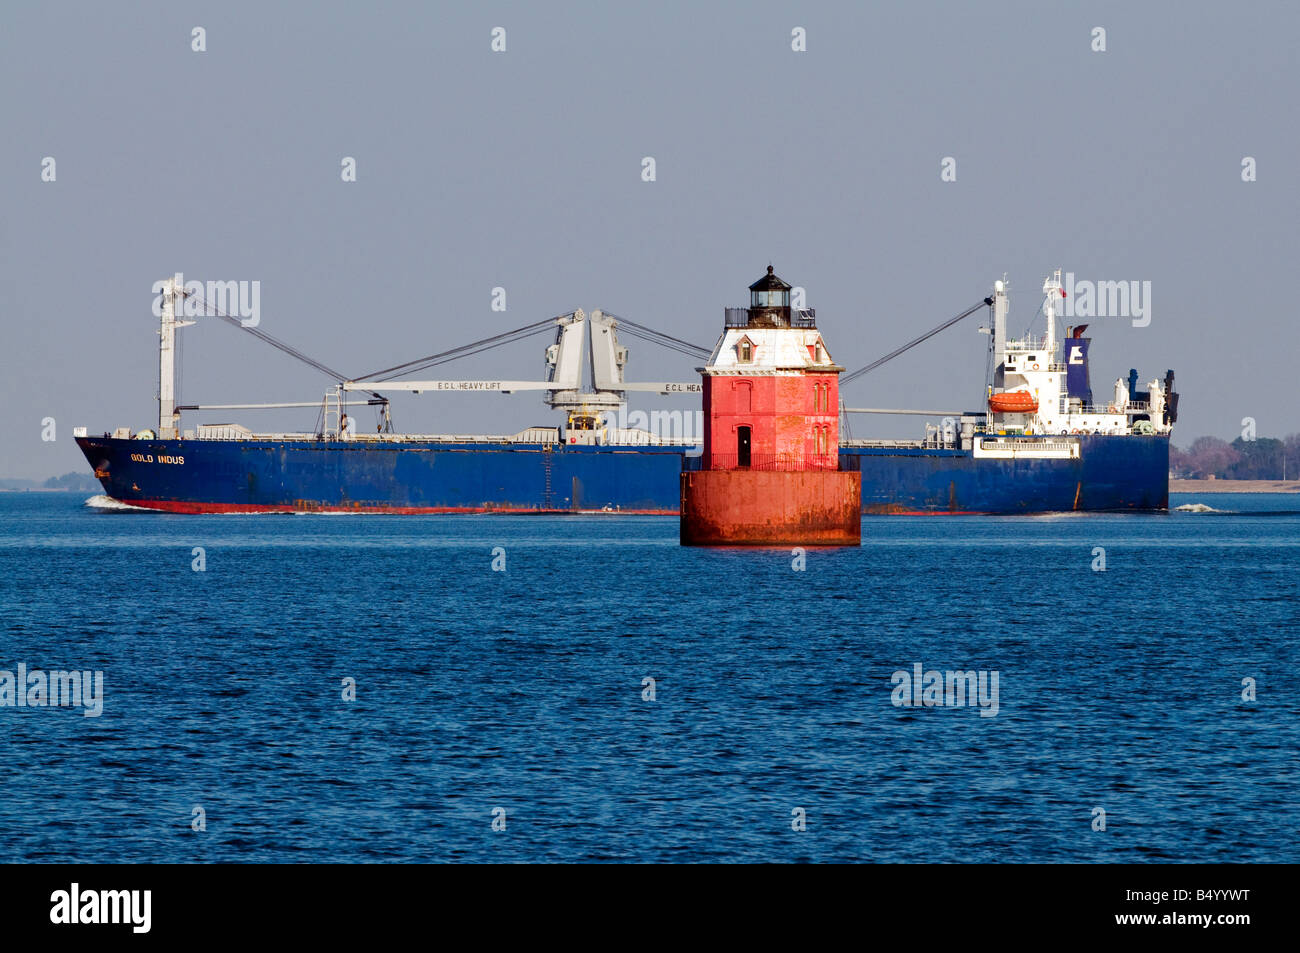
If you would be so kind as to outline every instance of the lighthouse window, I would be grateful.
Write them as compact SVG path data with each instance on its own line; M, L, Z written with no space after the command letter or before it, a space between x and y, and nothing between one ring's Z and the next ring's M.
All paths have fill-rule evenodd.
M739 361L743 363L750 363L753 359L753 344L748 340L742 340L739 345Z

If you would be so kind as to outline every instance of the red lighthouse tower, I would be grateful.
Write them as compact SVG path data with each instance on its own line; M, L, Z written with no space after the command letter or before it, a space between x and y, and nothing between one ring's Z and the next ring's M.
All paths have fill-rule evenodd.
M724 331L703 374L704 446L699 469L683 472L681 479L681 543L686 544L832 545L860 543L861 473L839 470L838 375L845 369L834 363L816 326L814 311L790 309L791 286L775 275L770 265L766 274L750 287L750 308L727 308Z

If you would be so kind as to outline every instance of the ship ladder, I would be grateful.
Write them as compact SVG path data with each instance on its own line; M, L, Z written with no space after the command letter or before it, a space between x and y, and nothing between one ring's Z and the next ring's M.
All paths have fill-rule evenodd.
M548 444L543 450L544 474L544 509L550 510L554 508L552 496L552 474L553 452Z

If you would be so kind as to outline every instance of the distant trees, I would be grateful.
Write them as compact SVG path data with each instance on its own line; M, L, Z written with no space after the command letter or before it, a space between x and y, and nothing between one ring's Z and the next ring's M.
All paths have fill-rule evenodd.
M1239 459L1228 468L1224 478L1235 479L1281 479L1283 468L1282 462L1284 447L1284 441L1272 438L1259 438L1247 442L1239 438L1233 442L1232 446L1240 455Z
M43 482L43 486L47 489L59 489L86 492L94 491L100 487L99 482L89 474L77 472L71 472L55 477L51 477Z
M1171 466L1179 475L1203 479L1212 475L1218 477L1239 460L1240 454L1227 442L1217 437L1205 436L1196 439L1186 451L1171 448Z
M1276 480L1284 478L1300 480L1300 434L1292 434L1283 439L1261 437L1253 440L1238 438L1230 443L1215 437L1199 437L1185 450L1174 447L1170 448L1170 467L1175 477L1256 480Z

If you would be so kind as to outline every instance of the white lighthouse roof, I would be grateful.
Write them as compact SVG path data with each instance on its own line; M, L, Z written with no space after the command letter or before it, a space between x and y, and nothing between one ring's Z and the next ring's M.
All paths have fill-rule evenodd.
M835 373L843 370L831 357L817 328L764 327L736 327L726 329L715 348L706 367L701 370L706 374L732 374L755 375L768 374Z

